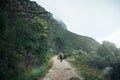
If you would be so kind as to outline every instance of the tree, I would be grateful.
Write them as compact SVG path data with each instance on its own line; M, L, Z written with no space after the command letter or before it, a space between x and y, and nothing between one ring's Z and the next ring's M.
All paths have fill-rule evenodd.
M108 56L109 55L114 56L114 54L116 54L117 49L115 44L111 42L107 41L103 41L102 45L99 47L97 51L98 55L103 56L101 57Z

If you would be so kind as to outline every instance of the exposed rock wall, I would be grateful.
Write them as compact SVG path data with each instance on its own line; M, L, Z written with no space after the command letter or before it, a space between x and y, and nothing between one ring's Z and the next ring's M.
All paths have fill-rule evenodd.
M9 12L9 18L13 18L13 16L19 17L19 16L24 18L27 19L32 19L36 16L37 16L47 21L50 21L52 18L53 20L53 18L52 14L47 11L42 7L35 2L33 1L23 0L19 1L21 0L8 0L8 4L6 4L6 8Z

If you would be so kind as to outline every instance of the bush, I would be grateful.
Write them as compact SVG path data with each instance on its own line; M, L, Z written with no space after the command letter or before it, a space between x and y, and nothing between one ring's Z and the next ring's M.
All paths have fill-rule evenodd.
M21 18L16 19L11 25L6 24L8 25L7 26L3 25L4 26L4 30L1 32L0 33L0 71L2 71L2 73L0 73L1 79L6 80L16 80L16 76L18 76L26 71L31 71L34 66L40 66L45 62L49 61L48 58L49 60L51 56L50 54L48 57L49 50L48 33L47 23L39 18L40 17L37 17L31 21L25 20ZM10 22L9 19L7 21ZM46 57L47 56L48 59L47 60ZM5 24L6 22L6 21L4 22Z
M86 62L88 54L84 51L80 50L75 50L74 52L73 50L73 55L67 60L69 61L74 65L76 66L78 71L80 74L81 75L83 76L85 80L101 80L100 75L99 77L100 73L99 70L96 70L91 67L87 65L87 60ZM79 55L78 56L78 54L79 54Z
M87 63L91 66L97 68L101 70L108 66L112 67L113 69L113 74L110 76L111 80L115 80L120 79L120 53L119 48L116 47L115 44L107 41L104 41L102 45L98 48L97 53L94 55L89 54L89 56L87 56Z

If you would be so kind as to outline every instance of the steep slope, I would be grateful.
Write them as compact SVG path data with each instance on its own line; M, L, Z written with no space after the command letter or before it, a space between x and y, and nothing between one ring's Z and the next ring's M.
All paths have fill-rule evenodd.
M9 0L11 1L7 0L9 1L9 4L6 5L8 10L9 11L10 11L9 15L9 19L12 19L9 21L14 21L13 15L16 19L16 17L20 17L21 19L21 17L27 20L32 20L35 16L40 17L40 18L45 20L48 24L50 40L52 50L56 52L63 51L65 51L75 49L81 49L87 52L89 52L93 50L97 50L96 49L99 45L99 43L93 39L89 37L80 35L77 35L67 30L66 26L65 25L62 21L58 20L60 21L53 19L53 18L52 14L47 11L42 7L35 2L27 0L22 0L22 2L19 1L21 0ZM11 22L10 23L11 25Z
M1 0L0 3L0 73L1 71L0 76L2 80L15 80L15 77L18 77L17 75L21 74L27 70L31 70L31 67L36 66L40 66L44 63L48 61L49 61L50 56L49 51L50 49L55 52L61 52L59 51L66 52L71 51L74 49L81 49L87 52L89 52L96 49L99 45L100 44L93 39L88 37L77 35L73 33L68 31L64 23L60 21L54 20L52 14L47 11L42 7L35 2L27 0ZM21 77L20 77L16 80L25 80L20 78L23 78Z
M48 17L50 21L51 14L46 11L45 10L45 9L37 5L37 3L29 1L30 0L1 0L0 3L1 4L0 7L0 79L3 80L34 80L32 79L36 76L43 76L43 74L45 74L49 66L49 62L51 55L49 51L49 46L48 29L46 21ZM37 73L33 73L34 69L36 70L36 66L37 68L39 65L39 69L37 69ZM44 65L44 69L42 68ZM44 20L41 19L44 18ZM41 75L36 75L39 74Z
M80 49L87 52L94 51L101 45L97 42L97 41L92 38L86 36L78 35L69 31L68 30L63 28L61 24L59 24L59 22L54 21L54 23L50 23L49 25L50 33L50 38L52 45L53 50L56 52L64 51L62 52L66 51L64 52L69 51L71 51L75 49L75 50L79 50Z

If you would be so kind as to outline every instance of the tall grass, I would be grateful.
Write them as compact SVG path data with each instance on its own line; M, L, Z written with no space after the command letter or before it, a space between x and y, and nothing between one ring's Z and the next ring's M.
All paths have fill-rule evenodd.
M80 56L74 56L74 55L67 59L71 64L77 68L79 74L82 75L85 80L105 80L101 78L103 77L100 77L100 73L101 75L100 70L94 68L88 65L86 59L87 61L86 57L86 54L80 54Z
M27 71L27 70L23 73L19 74L19 77L18 75L16 79L19 80L32 80L36 78L39 78L41 80L45 75L51 67L52 65L52 61L48 62L50 63L44 63L44 64L40 66L34 67L31 68L31 71Z

